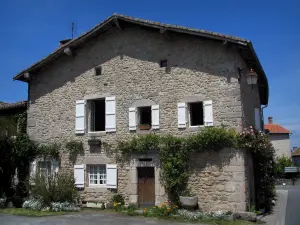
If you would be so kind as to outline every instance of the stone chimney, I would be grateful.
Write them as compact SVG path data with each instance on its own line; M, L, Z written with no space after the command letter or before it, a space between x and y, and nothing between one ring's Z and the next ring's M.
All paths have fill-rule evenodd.
M268 120L269 124L273 124L273 117L268 117Z
M71 41L73 39L63 39L65 40L61 40L59 41L60 45L61 46Z

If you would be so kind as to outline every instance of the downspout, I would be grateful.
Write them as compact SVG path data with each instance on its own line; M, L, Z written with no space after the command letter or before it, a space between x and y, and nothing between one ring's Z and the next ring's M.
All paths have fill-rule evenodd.
M262 123L262 127L263 133L265 133L264 120L264 111L263 110L268 107L268 104L263 107L261 109Z

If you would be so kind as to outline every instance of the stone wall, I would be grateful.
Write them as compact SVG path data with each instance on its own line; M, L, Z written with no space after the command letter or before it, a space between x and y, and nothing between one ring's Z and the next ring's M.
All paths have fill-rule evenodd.
M216 152L213 151L194 155L191 156L191 163L192 173L189 179L188 186L193 194L197 195L200 209L204 211L231 210L229 211L247 211L247 206L250 201L250 187L254 181L253 175L249 174L247 164L251 163L252 159L244 149L223 149L222 151Z
M281 157L283 155L289 158L291 158L291 149L290 138L290 134L269 134L269 138L271 142L275 149L275 153L277 157Z
M218 126L225 125L241 131L242 125L242 120L247 121L254 116L250 113L242 113L253 110L246 110L246 105L252 104L252 98L248 98L255 90L243 94L241 99L241 90L238 78L237 66L241 59L236 49L224 44L185 35L173 35L170 41L158 32L131 26L122 31L114 28L104 34L84 43L81 48L74 49L74 57L62 56L35 74L30 82L29 90L28 133L32 139L40 143L58 142L65 143L69 140L79 140L83 142L85 152L77 158L76 164L81 164L85 162L87 157L103 156L107 158L104 162L116 163L114 148L118 140L123 140L134 136L136 132L129 132L128 123L128 109L141 100L148 100L160 106L160 128L156 133L171 134L181 136L188 135L200 129L178 129L177 120L177 103L193 97L204 100L212 100L214 125ZM75 102L86 98L91 95L116 96L116 132L104 134L100 137L101 141L110 144L110 149L89 146L87 142L89 138L89 134L75 135ZM83 197L87 199L107 200L114 190L85 188ZM129 200L128 190L128 170L118 166L119 191L125 194L125 198ZM68 156L64 153L61 157L61 165L63 169L73 169L73 164L68 160ZM171 70L168 74L165 68L160 68L159 63L161 59L167 59L170 63ZM94 67L102 65L103 74L99 76L94 76ZM199 183L202 177L197 177Z

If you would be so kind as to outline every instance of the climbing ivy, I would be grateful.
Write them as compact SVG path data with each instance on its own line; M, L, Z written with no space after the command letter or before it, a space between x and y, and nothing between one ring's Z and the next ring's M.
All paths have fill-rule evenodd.
M186 191L187 183L189 176L189 153L203 152L208 151L217 151L225 147L238 148L245 148L252 152L253 156L255 172L255 182L258 207L263 207L267 210L271 210L271 201L274 197L274 188L275 186L274 171L275 166L274 161L274 149L267 136L261 132L255 130L251 127L240 134L233 130L220 127L211 127L204 129L199 133L182 138L169 135L167 136L160 136L156 134L137 136L128 141L122 141L118 143L118 150L124 155L129 155L132 153L146 153L150 151L158 151L161 165L161 177L165 187L168 196L171 201L177 202L180 193Z

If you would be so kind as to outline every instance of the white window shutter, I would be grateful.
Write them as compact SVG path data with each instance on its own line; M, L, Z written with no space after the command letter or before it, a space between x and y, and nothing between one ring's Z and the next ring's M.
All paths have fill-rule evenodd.
M31 161L30 170L30 176L36 175L35 174L36 172L37 162L35 159L32 163Z
M85 133L85 101L83 100L79 100L77 101L76 102L76 110L75 133L77 134L81 134Z
M75 186L79 188L83 188L85 183L85 175L84 166L83 164L81 165L74 165L74 174L75 182Z
M117 188L117 165L115 164L108 164L106 165L107 173L107 179L106 184L108 188Z
M254 110L255 118L255 129L260 130L261 130L261 117L259 108L255 108Z
M152 105L151 108L152 112L151 110L151 116L152 116L151 120L152 124L150 125L152 125L152 129L159 129L159 105Z
M106 113L105 124L106 124L105 126L106 132L115 132L116 130L116 105L115 96L111 96L113 97L106 97L105 102L105 115Z
M204 125L207 126L213 126L213 115L212 100L206 100L208 101L204 101Z
M137 125L136 122L136 108L134 107L130 107L129 110L129 130L136 130Z
M51 172L54 173L58 173L59 169L59 161L52 161L51 164Z
M186 126L186 103L178 103L178 128L185 128Z

